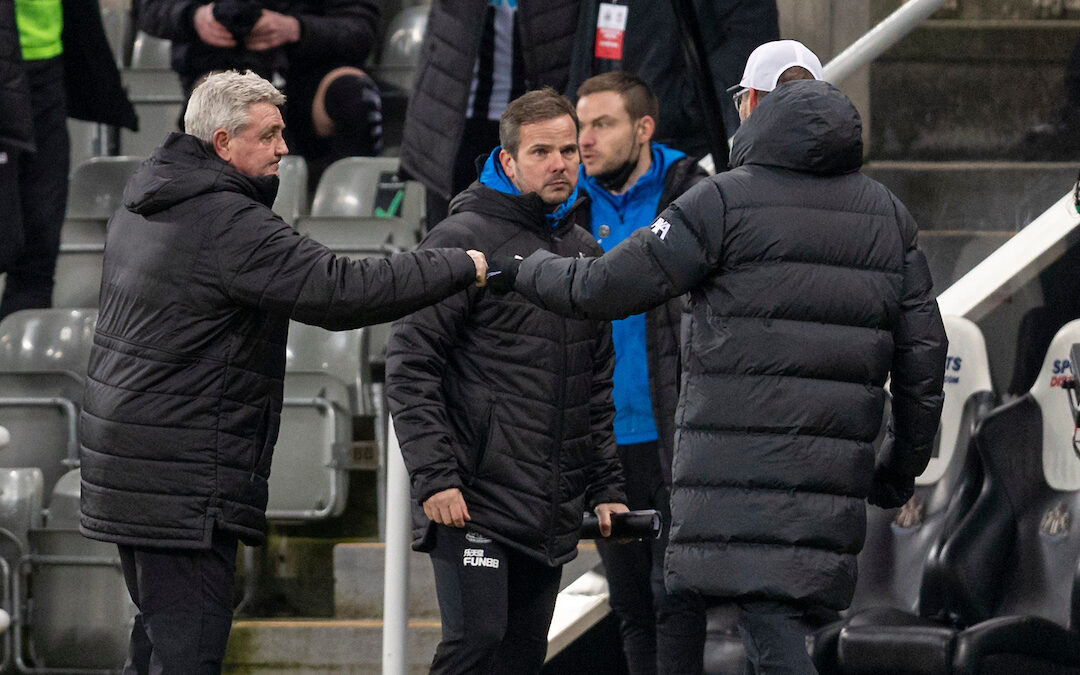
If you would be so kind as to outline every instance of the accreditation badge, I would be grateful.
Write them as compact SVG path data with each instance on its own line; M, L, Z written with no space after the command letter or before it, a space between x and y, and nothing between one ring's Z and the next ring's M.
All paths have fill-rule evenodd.
M623 59L623 44L628 14L628 6L606 2L601 2L599 8L595 44L595 58L618 60Z

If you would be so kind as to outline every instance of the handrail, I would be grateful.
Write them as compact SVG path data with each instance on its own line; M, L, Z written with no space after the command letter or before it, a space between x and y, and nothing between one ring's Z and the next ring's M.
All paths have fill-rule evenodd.
M944 5L945 0L908 0L884 20L827 63L823 69L823 77L827 82L838 83L860 68L868 64L880 56L909 33L923 21Z

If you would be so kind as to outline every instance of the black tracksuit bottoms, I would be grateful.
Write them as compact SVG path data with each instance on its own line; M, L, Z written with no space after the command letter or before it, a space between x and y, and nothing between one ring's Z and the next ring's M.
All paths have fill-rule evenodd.
M215 529L210 549L175 549L122 545L118 546L125 580L131 597L139 610L132 631L128 657L123 670L124 675L217 675L221 670L233 616L233 592L238 541L235 535Z
M436 529L435 546L430 552L442 622L442 640L439 644L430 670L431 674L500 673L523 675L540 672L547 651L547 636L558 591L562 567L553 567L469 530L438 525Z

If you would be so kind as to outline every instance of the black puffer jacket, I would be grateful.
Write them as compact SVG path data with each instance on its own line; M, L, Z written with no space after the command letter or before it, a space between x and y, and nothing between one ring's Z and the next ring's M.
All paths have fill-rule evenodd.
M404 171L444 198L450 200L454 165L463 132L471 82L482 36L487 0L436 0L432 5L414 84L407 111L401 153L401 164ZM579 0L519 0L517 7L517 32L515 38L520 40L525 90L550 86L561 92L566 86L574 36L579 10Z
M246 543L259 543L264 538L268 479L281 408L288 319L337 330L388 321L463 289L475 279L475 267L464 251L434 249L386 258L351 261L302 236L269 210L278 186L276 177L253 179L239 174L193 136L174 133L135 174L125 189L124 205L109 222L98 319L81 422L82 462L81 531L89 537L118 543L166 547L207 548L214 525L237 533Z
M877 463L909 481L927 465L940 414L946 343L926 261L916 244L917 227L905 208L886 188L857 172L861 162L861 123L853 105L827 82L805 81L783 84L763 100L735 136L731 171L706 180L673 203L649 229L643 229L598 260L562 261L537 255L522 262L516 288L557 313L612 318L636 312L690 290L692 318L689 341L684 344L684 379L677 417L671 540L665 564L668 589L693 589L712 596L783 601L841 609L849 603L855 586L856 557L865 536L865 503L876 465L872 443L880 427L885 397L882 387L891 371L895 444Z
M650 397L658 434L657 443L663 480L666 486L671 487L671 468L674 449L675 425L675 412L680 390L680 352L682 319L686 309L685 297L677 297L646 311L646 350ZM667 207L673 200L687 191L708 175L692 157L683 157L672 164L665 175L664 186L658 204L658 213ZM587 231L592 232L591 210L587 203L575 211L575 222Z
M287 46L256 52L240 46L232 48L217 48L203 43L195 31L193 17L196 10L207 3L203 0L142 0L139 7L138 23L140 28L150 34L172 41L171 66L180 75L186 89L191 89L194 80L211 71L223 69L251 70L268 79L274 71L317 69L327 72L336 66L362 67L375 41L375 30L379 15L379 0L262 0L258 2L263 8L297 18L301 25L300 41Z
M565 319L543 311L515 293L501 296L473 288L395 323L387 354L387 396L413 485L415 549L424 550L431 544L429 523L421 504L434 493L456 487L462 491L471 519L468 527L554 566L574 558L584 509L606 502L623 502L622 476L615 450L611 383L613 353L608 322ZM451 202L452 215L426 237L420 247L469 245L493 257L544 250L563 255L595 254L600 250L593 237L565 219L554 230L546 220L538 196L510 196L475 183Z

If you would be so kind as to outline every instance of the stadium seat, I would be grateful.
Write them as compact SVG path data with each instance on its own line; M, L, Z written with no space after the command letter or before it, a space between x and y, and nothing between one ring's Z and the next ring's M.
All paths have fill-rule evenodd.
M131 68L145 70L170 70L170 57L171 41L149 35L145 31L139 30L135 36L131 59Z
M414 229L420 231L425 211L425 200L422 185L414 181L403 181L398 175L399 159L395 157L349 157L337 161L330 165L319 179L310 213L314 216L358 217L385 217L400 218L412 224Z
M49 494L61 475L78 463L79 449L77 429L96 311L50 309L15 312L0 322L0 422L11 434L11 441L0 453L0 467L13 469L31 467L41 469L44 493Z
M31 530L29 534L31 554L19 572L20 588L32 590L32 601L13 626L18 633L17 644L26 644L33 668L22 672L49 672L83 673L118 672L125 660L131 629L137 610L129 597L115 545L86 538L76 529L80 488L79 471L73 470L59 480L49 499L49 516L44 527Z
M374 75L379 82L391 85L407 92L412 90L421 47L426 30L430 7L426 5L403 8L395 15L386 29L384 43L380 54L379 63Z
M306 521L319 520L339 515L345 507L348 487L347 473L351 465L354 415L359 411L361 330L332 331L291 321L287 345L283 407L279 435L274 454L274 470L270 476L267 518L279 521Z
M287 155L281 159L278 167L280 181L277 195L272 208L280 217L288 223L296 225L300 217L306 214L308 210L308 167L305 159L298 155Z
M853 617L865 612L857 621L867 624L887 620L895 612L936 616L944 611L932 577L929 581L923 577L928 564L938 556L942 543L952 532L977 498L983 480L977 452L970 451L971 440L977 424L989 413L995 402L985 341L977 325L964 318L947 316L943 318L949 341L944 387L945 401L934 451L928 466L916 480L915 494L903 507L889 510L867 505L867 536L858 560L858 578L854 597L846 616ZM836 672L837 641L849 617L821 628L811 636L811 648L815 662L822 673Z
M106 220L94 218L67 218L63 224L53 292L53 306L59 308L93 308L98 306L100 283L106 235Z
M977 500L928 566L927 575L937 576L946 620L934 621L913 615L894 617L892 626L850 624L841 631L838 647L839 666L844 674L893 673L1053 673L1057 675L1080 674L1080 530L1075 526L1080 509L1080 469L1074 439L1076 422L1064 385L1071 380L1070 348L1080 341L1080 321L1071 322L1058 331L1046 355L1038 379L1027 394L992 411L979 426L972 440L983 467L984 485Z
M131 176L144 160L143 156L120 156L91 158L75 168L70 179L66 218L94 219L107 220L121 204L124 187Z
M154 37L139 31L135 39L130 67L121 71L122 80L139 117L139 132L120 129L120 151L129 155L149 156L170 132L179 131L179 118L185 99L178 75L170 67L170 41Z
M384 255L402 250L413 248L418 242L419 233L410 223L398 218L322 217L314 215L300 218L296 225L298 231L325 245L336 253L353 257L359 257L371 255Z

